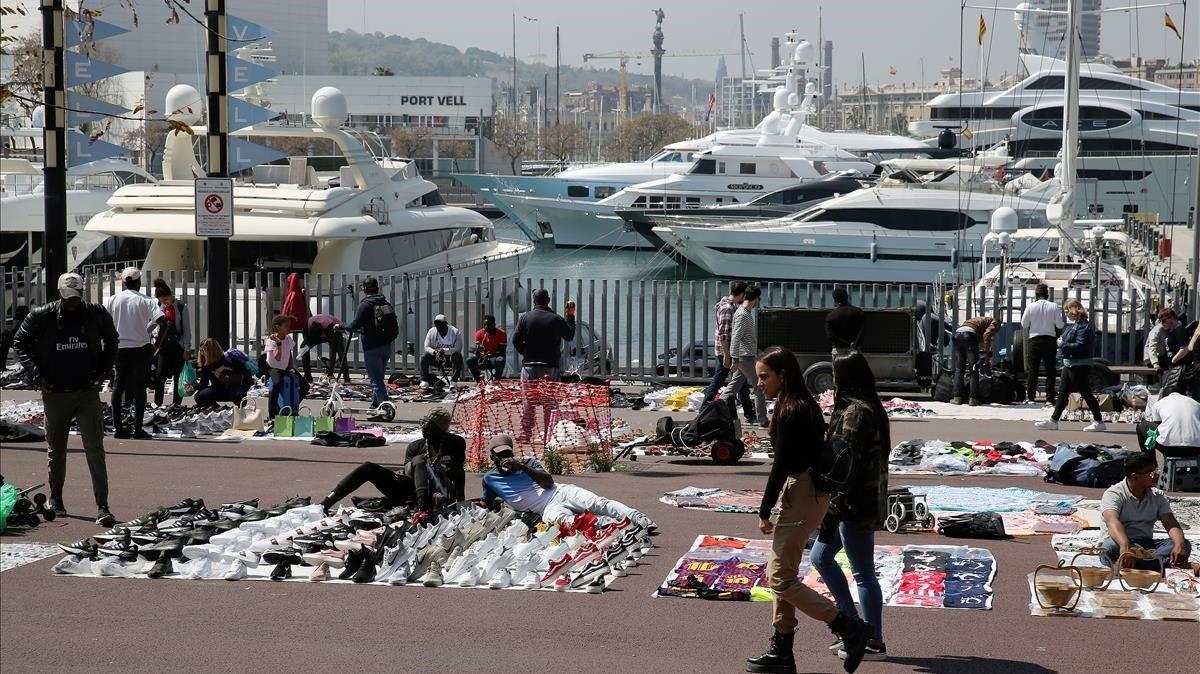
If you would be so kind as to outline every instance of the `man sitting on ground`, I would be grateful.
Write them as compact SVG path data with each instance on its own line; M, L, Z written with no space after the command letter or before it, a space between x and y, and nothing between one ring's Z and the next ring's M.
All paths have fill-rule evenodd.
M500 378L503 374L505 366L507 343L508 338L505 331L497 327L495 316L486 314L483 318L483 326L475 334L475 353L467 358L467 366L474 380L478 381L481 376L481 366L485 367L492 373L494 378Z
M1136 429L1139 445L1143 451L1155 456L1155 452L1146 447L1149 430L1156 429L1155 449L1167 457L1192 457L1200 455L1200 402L1178 392L1174 392L1161 398L1151 406L1146 415L1146 420L1138 424Z
M649 529L655 526L645 515L620 502L602 497L576 485L555 482L536 459L530 458L520 461L515 458L514 444L510 435L496 435L489 444L490 455L497 468L484 474L482 501L490 508L498 498L516 511L538 513L547 524L570 524L576 516L586 511L598 516L604 516L619 520L626 518Z
M367 483L373 485L388 502L389 507L414 506L427 511L436 503L461 500L465 481L465 439L449 432L450 416L444 408L434 408L421 422L422 438L410 444L406 451L406 465L404 471L394 471L372 462L362 463L345 476L320 503L327 512L338 502Z
M1126 478L1106 490L1101 501L1102 515L1110 536L1103 543L1104 554L1109 563L1115 563L1128 552L1133 557L1123 557L1122 566L1157 570L1160 559L1164 565L1187 565L1190 553L1190 547L1164 493L1155 487L1159 474L1154 456L1144 453L1135 453L1125 460ZM1155 522L1161 522L1167 531L1169 539L1153 539Z
M450 367L450 381L458 381L464 367L462 337L457 328L449 324L445 314L438 314L434 320L434 327L428 331L424 343L424 352L420 361L420 369L423 384L433 383L432 368L436 365L442 368Z

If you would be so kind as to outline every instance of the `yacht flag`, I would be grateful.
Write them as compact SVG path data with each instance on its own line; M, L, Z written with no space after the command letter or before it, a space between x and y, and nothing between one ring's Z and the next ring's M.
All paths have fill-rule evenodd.
M714 108L715 104L715 92L710 92L706 103L704 120L706 123L710 120L711 114Z
M987 32L987 25L981 12L979 19L978 33L977 42L981 47L985 36Z
M1177 27L1168 13L1164 12L1165 22L1165 26L1170 29L1174 32L1177 38L1182 39L1181 33Z

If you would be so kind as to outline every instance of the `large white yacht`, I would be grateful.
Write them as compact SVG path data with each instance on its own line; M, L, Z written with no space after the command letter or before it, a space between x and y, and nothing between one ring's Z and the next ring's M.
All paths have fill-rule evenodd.
M932 149L920 141L902 136L819 130L805 123L816 101L816 88L801 85L807 78L815 53L812 45L789 32L787 39L789 61L777 69L771 79L779 82L771 111L754 128L721 130L701 138L682 141L665 146L659 153L643 162L602 164L570 168L552 176L511 176L456 174L455 178L497 207L533 238L552 231L556 246L649 247L648 242L632 232L624 232L617 222L605 223L619 226L611 231L596 231L594 221L578 232L573 222L556 222L548 210L550 201L569 203L567 208L601 201L629 186L666 179L673 175L692 171L699 154L719 147L747 149L762 146L774 146L778 155L794 154L803 147L821 147L834 152L876 157L903 153L928 152Z
M1120 218L1125 212L1156 213L1161 223L1185 223L1193 189L1184 179L1191 174L1200 131L1200 91L1183 91L1127 75L1108 64L1088 63L1076 68L1079 82L1077 216L1088 218ZM1021 58L1029 77L1008 89L993 91L965 91L940 95L929 101L931 119L909 122L910 132L933 143L942 129L971 130L959 135L959 142L965 149L986 148L1004 142L1012 159L1009 169L1045 172L1054 168L1062 142L1065 61L1025 53Z
M42 262L42 240L44 229L43 155L42 144L43 129L38 126L12 128L4 127L0 133L3 137L3 155L0 159L0 221L3 225L0 235L0 266L15 268L40 266ZM109 158L69 168L67 172L67 228L69 241L81 232L91 217L106 209L108 200L118 188L126 185L154 183L155 178L140 167L122 158ZM121 257L139 257L145 250L136 242L110 240L103 254ZM34 124L40 123L39 109L34 116Z
M504 278L516 276L534 249L529 242L497 241L491 221L473 211L444 205L435 185L420 176L413 162L400 158L377 159L357 138L340 127L346 116L346 101L339 90L327 86L313 94L313 116L318 127L250 126L232 135L255 137L295 137L330 140L342 154L342 165L335 171L318 172L306 157L292 157L287 165L258 165L234 182L234 235L230 242L232 272L285 271L378 277L386 290L394 282L451 276ZM121 187L109 201L110 208L94 217L79 238L99 247L107 237L136 237L151 241L141 266L148 270L204 271L205 241L195 235L194 177L202 175L188 135L172 132L163 159L164 180L156 184ZM177 85L168 95L168 110L192 110L184 100L200 96L188 85ZM72 265L86 263L89 252L83 244L72 250Z

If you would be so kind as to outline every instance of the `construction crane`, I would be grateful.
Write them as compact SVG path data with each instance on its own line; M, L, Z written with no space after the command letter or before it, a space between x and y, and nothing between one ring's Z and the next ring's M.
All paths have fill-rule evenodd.
M609 59L619 60L618 105L622 115L629 112L627 98L628 93L627 78L627 65L630 60L637 61L648 60L654 58L653 54L646 52L636 52L615 51L600 53L585 53L582 58L585 63L590 60ZM698 57L734 55L741 52L674 51L662 54L663 57ZM661 99L661 92L656 93Z

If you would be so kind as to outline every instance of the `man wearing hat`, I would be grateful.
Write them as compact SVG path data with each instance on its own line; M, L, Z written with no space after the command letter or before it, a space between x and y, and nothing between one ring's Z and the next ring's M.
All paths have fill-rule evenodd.
M114 414L115 437L144 439L151 437L142 427L146 402L150 364L167 333L167 321L159 303L141 291L141 273L136 267L128 267L121 272L123 290L107 299L104 306L111 316L119 337L119 347L116 360L116 369L111 402ZM128 396L132 397L135 409L133 428L127 428L124 424L122 406ZM151 336L156 323L158 327L158 339L152 343Z
M465 438L450 432L451 414L444 407L434 407L421 421L422 437L407 446L405 458L407 473L413 480L418 508L422 510L431 510L435 505L464 500L466 448Z
M419 509L428 510L432 507L435 493L442 495L439 501L462 500L463 484L465 480L465 441L462 437L448 432L451 419L445 408L433 408L421 422L422 438L411 443L406 451L406 470L397 472L371 462L362 463L343 478L320 503L327 512L339 501L369 482L395 507L418 505Z
M642 513L620 502L602 497L577 485L554 482L553 478L535 458L528 458L520 461L515 458L514 444L511 436L502 434L493 437L489 443L490 456L496 467L484 475L482 501L490 508L498 498L516 511L537 513L548 524L570 523L574 517L586 511L598 516L604 516L619 520L626 518L648 528L654 527L653 523Z
M438 314L434 319L434 327L428 331L424 343L424 351L420 361L420 367L423 386L433 381L432 368L436 365L444 367L448 363L451 369L451 381L457 381L460 377L464 365L462 336L457 328L449 324L445 314Z
M60 298L34 310L25 318L14 337L14 349L30 383L42 392L45 414L50 496L48 507L60 515L68 514L63 501L69 431L73 420L77 420L92 481L93 491L98 510L96 523L108 528L117 522L108 507L108 484L103 439L103 415L98 393L102 383L108 376L117 357L119 337L111 317L101 305L83 302L83 279L78 274L66 273L59 278L57 286Z

